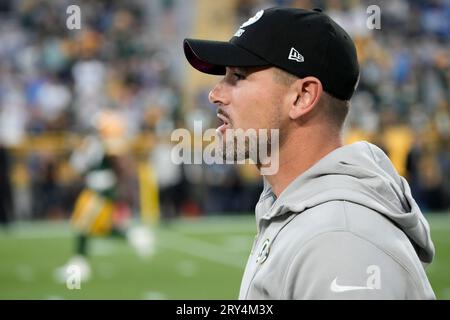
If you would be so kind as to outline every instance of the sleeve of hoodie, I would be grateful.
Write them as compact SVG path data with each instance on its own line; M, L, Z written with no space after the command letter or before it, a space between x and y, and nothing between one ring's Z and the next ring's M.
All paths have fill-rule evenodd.
M338 231L334 232L328 232L317 236L307 242L297 253L293 258L287 270L282 299L399 299L414 298L417 291L413 280L408 272L389 255L365 239L346 231Z

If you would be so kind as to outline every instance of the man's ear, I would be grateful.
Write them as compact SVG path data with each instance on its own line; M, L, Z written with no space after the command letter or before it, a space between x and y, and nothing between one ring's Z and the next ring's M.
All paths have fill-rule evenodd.
M311 76L296 80L292 85L292 90L294 90L293 100L290 106L289 113L289 117L294 120L303 116L311 112L318 103L323 91L322 85L319 79Z

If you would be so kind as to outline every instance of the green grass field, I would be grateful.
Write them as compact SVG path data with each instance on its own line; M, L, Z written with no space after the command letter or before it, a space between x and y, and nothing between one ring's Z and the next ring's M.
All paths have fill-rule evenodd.
M82 284L80 290L69 290L64 283L58 283L54 277L55 269L64 264L71 255L74 243L73 234L68 223L54 222L24 223L13 225L9 230L0 230L0 299L237 299L242 274L254 236L255 226L253 216L214 217L191 220L178 220L168 227L155 228L156 247L154 255L146 259L140 258L125 240L98 237L91 242L91 259L94 276L91 281ZM450 214L427 215L432 228L432 235L437 251L436 259L427 270L432 285L439 299L450 299Z

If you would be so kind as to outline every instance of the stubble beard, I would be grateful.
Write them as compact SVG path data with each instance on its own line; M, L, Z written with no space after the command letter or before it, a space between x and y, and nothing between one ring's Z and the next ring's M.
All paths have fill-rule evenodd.
M265 155L270 158L274 153L272 149L272 135L269 128L266 130L265 134L261 134L262 132L258 130L252 129L245 131L241 129L235 129L230 119L229 129L231 134L226 134L218 133L218 140L219 147L218 151L224 161L228 163L232 162L235 163L239 161L252 160L260 169L262 162L267 159L261 159L261 155ZM270 127L281 131L280 126L280 115L278 112L273 119ZM262 153L260 149L265 147L265 151Z

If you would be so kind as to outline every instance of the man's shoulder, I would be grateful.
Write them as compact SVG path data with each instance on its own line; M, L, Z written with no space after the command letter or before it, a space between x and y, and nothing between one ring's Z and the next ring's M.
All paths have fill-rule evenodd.
M332 242L332 246L337 250L342 249L349 253L358 251L359 247L371 248L372 252L382 253L413 274L420 274L422 266L411 242L404 232L385 216L378 212L362 205L342 200L334 200L316 206L296 215L278 235L277 241L289 256L301 255L307 247L314 247L314 254L321 255L321 249L325 243Z
M342 200L332 200L308 209L298 214L284 227L283 231L278 236L280 242L286 241L290 242L294 251L297 251L308 243L317 239L322 239L328 234L333 234L352 235L355 241L368 242L390 255L395 256L399 256L405 253L405 249L408 253L413 253L414 249L405 233L390 220L379 212L359 204Z

